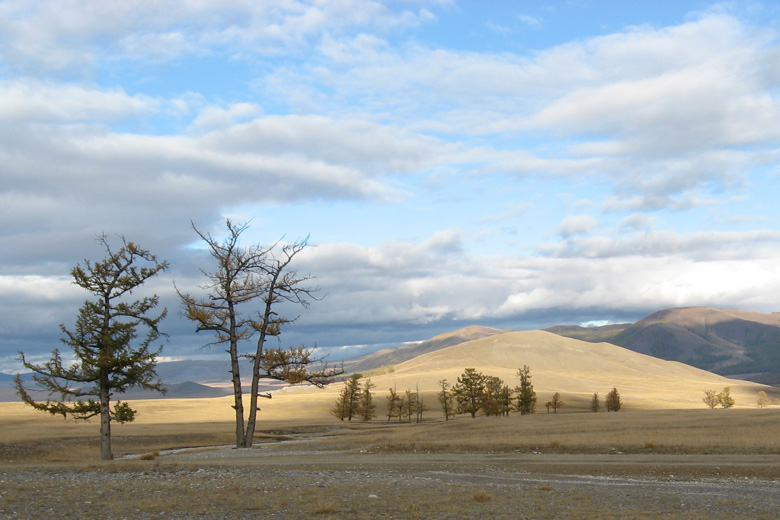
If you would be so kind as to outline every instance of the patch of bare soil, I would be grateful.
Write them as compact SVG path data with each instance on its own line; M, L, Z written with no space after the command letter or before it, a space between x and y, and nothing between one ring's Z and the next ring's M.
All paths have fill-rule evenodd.
M177 450L144 457L151 460L129 458L93 465L68 465L61 463L6 465L0 475L0 518L224 519L277 518L430 518L434 519L487 518L673 518L694 519L775 518L780 510L780 455L602 455L574 454L377 453L345 444L321 443L318 438L292 436L287 441L271 442L247 451L223 447Z

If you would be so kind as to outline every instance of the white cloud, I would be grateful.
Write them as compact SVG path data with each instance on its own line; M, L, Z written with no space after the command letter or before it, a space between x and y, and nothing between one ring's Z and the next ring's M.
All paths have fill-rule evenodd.
M591 231L599 225L598 219L597 219L591 215L585 214L581 215L574 215L566 217L561 223L558 229L558 234L564 237L568 237L587 233Z

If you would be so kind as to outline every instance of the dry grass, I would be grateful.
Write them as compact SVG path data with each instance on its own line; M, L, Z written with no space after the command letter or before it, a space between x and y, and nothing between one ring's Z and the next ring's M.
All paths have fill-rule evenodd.
M474 492L472 496L473 500L480 503L489 501L492 499L492 495L484 489L479 489Z
M324 442L339 443L345 442L358 443L371 452L465 452L489 453L494 452L601 453L662 453L666 454L707 453L760 454L780 453L780 428L776 427L780 410L708 410L652 410L614 413L567 413L501 417L479 417L473 419L462 415L445 423L439 419L419 424L390 425L386 423L352 424L348 433Z

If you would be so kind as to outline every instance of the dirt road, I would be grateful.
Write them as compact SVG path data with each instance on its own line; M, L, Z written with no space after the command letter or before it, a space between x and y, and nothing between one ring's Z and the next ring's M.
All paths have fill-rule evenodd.
M314 439L303 439L266 444L255 450L237 450L225 447L159 453L153 460L125 459L102 464L73 467L54 463L41 466L6 467L0 475L0 518L176 518L198 519L303 518L427 518L437 519L506 518L686 518L776 518L780 509L780 455L589 455L577 454L372 453L370 449L319 443Z

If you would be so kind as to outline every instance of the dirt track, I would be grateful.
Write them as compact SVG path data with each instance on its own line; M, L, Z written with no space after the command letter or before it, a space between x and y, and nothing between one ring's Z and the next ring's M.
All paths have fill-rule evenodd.
M780 455L623 455L415 453L371 453L342 445L323 445L307 439L268 444L257 450L235 450L227 447L162 454L149 461L126 459L98 465L70 468L54 464L7 469L0 476L0 518L197 518L201 519L244 518L449 518L776 518L780 507Z

